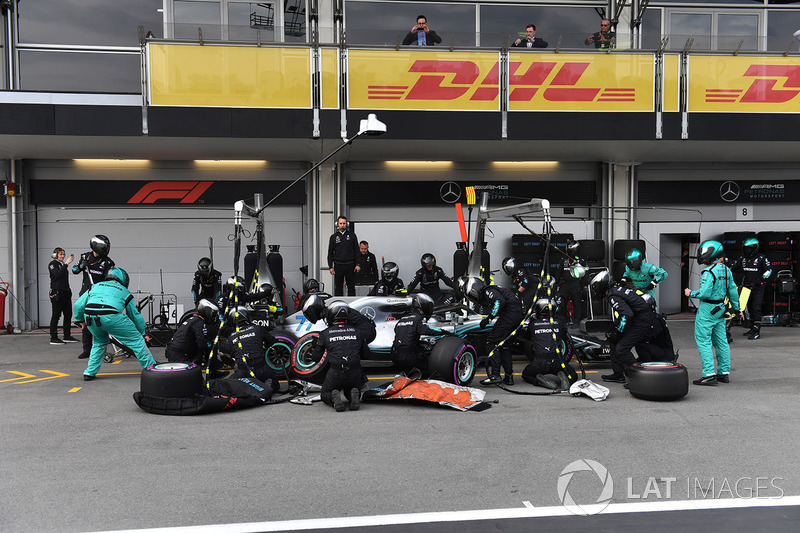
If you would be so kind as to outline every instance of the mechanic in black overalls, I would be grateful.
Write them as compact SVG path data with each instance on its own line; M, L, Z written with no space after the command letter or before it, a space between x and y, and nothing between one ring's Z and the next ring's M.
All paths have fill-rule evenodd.
M489 310L488 316L484 317L480 324L481 329L486 328L492 318L498 317L487 338L487 348L493 346L491 355L487 361L487 369L488 377L480 382L484 385L496 384L502 382L507 385L514 385L512 356L507 343L500 344L521 324L524 315L521 300L509 289L492 285L486 286L480 278L468 278L465 286L466 298ZM500 374L501 365L505 373L505 377L501 379Z
M348 322L349 308L344 302L333 302L327 309L326 313L328 328L321 332L314 350L314 360L320 360L326 351L330 367L321 387L321 398L323 402L334 407L337 412L346 410L345 399L349 401L350 411L358 410L360 405L360 389L363 379L362 358L368 356L367 343L356 328Z
M196 308L200 299L206 299L216 303L219 300L222 290L221 272L214 269L211 259L204 257L199 260L197 270L194 275L191 291L193 300Z
M104 235L98 234L90 239L90 251L86 252L81 255L77 264L72 267L73 274L78 274L83 273L82 285L80 290L79 295L83 295L94 283L98 283L104 281L108 273L115 265L114 261L108 257L110 250L110 241L108 237ZM92 336L88 328L83 328L82 333L82 346L83 350L77 358L84 359L88 358L92 350L93 341Z
M219 309L214 303L207 299L201 299L197 305L197 310L180 324L169 343L165 354L169 362L177 362L194 363L204 366L209 352L211 341L216 333L216 328L219 317Z
M320 284L315 278L308 278L303 284L303 294L300 298L297 305L297 310L302 310L309 298L313 294L318 296L324 301L332 296L328 293L320 290Z
M355 296L355 273L359 272L361 268L357 262L360 255L359 243L357 237L348 227L348 222L346 216L339 216L337 220L337 230L331 236L329 240L327 259L330 274L334 276L334 296L342 296L344 284L347 284L348 296Z
M571 321L567 324L575 327L579 326L584 314L583 291L583 283L582 276L577 276L574 274L584 272L587 265L586 261L578 256L580 247L580 243L576 241L570 241L566 247L566 254L561 259L557 273L556 280L558 287L558 292L561 298L562 303L561 308L565 321L568 306L570 301L572 302L572 312ZM583 270L575 267L583 267Z
M527 313L533 303L539 282L539 277L526 267L519 266L515 258L511 257L506 257L502 263L502 269L511 279L511 289L516 292L517 297L521 299L523 307L523 312Z
M450 333L427 325L426 321L431 318L434 308L434 301L425 293L413 294L411 308L396 322L394 330L394 339L391 349L392 362L405 376L415 368L421 371L425 378L428 374L428 363L425 351L419 342L422 335L434 336L453 335Z
M750 329L743 334L750 340L759 339L763 314L762 307L766 279L772 274L772 264L764 254L758 253L759 241L754 238L747 238L743 244L743 254L738 260L732 269L734 275L743 271L743 286L752 290L746 305L750 318Z
M399 273L399 268L397 264L391 261L385 263L382 268L382 279L373 286L369 293L370 296L401 296L407 293L403 281L398 277Z
M440 280L454 290L456 300L460 300L462 296L457 283L452 279L446 275L441 267L436 266L436 259L434 255L430 253L424 253L420 260L422 268L416 271L415 275L408 286L408 292L412 292L421 282L421 291L431 297L437 306L445 302L445 295L441 290L439 284Z
M257 379L268 384L268 380L271 380L271 386L276 392L279 388L279 377L275 370L269 367L266 361L266 351L277 341L266 328L252 323L249 311L243 306L237 306L229 311L227 320L235 329L222 344L222 349L229 353L236 363L236 369L230 377L234 379L248 377L252 374Z
M566 351L567 335L567 328L565 324L556 314L555 306L547 298L540 298L535 302L534 317L528 325L527 334L530 344L531 362L523 371L523 380L536 384L552 390L567 390L571 383L577 380L577 373L569 364L570 355Z
M50 324L50 345L62 345L68 343L75 343L80 342L71 336L72 303L71 298L72 294L69 282L68 266L73 260L72 254L65 260L65 252L63 248L56 247L51 255L53 259L48 266L50 278L50 287L49 296L51 301L52 313ZM63 340L58 338L58 322L63 313Z
M592 295L599 299L608 296L616 328L611 333L611 365L613 374L601 375L602 381L621 383L626 383L625 371L631 367L636 361L632 353L633 347L651 338L657 323L651 306L642 296L624 286L614 283L608 271L604 271L597 274L590 282L590 288Z

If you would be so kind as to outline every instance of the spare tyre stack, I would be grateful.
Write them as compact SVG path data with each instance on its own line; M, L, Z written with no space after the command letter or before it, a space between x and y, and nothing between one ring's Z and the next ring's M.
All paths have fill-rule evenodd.
M777 293L775 281L779 272L792 269L791 261L792 239L790 232L765 231L758 233L757 237L759 241L759 251L767 257L772 265L772 273L766 283L764 294L763 313L774 317L787 314L789 307L789 298Z
M792 311L795 316L800 315L800 283L798 282L800 279L800 231L790 232L792 239L791 258L792 272L792 276L795 281L795 294L792 303Z
M514 234L512 237L512 255L517 261L519 265L529 269L537 275L541 272L545 249L545 236L534 234ZM573 234L569 233L551 235L551 247L549 255L549 267L551 276L555 274L562 258L566 252L566 245L574 239Z

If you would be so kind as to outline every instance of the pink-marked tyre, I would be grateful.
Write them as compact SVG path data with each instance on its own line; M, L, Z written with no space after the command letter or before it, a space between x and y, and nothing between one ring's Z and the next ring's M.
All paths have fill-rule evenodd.
M456 337L445 337L436 342L431 352L428 362L428 369L431 378L465 386L470 384L475 374L477 363L477 355L476 350L472 345L465 343L463 339Z
M316 383L322 383L329 366L329 362L327 358L327 351L323 352L322 356L318 359L314 356L314 350L318 341L319 332L310 332L299 339L295 344L291 354L291 366L292 372L297 378Z
M648 363L636 363L626 371L629 392L634 396L641 399L649 400L670 401L680 399L688 394L689 384L687 368L678 363L654 362Z
M278 376L286 376L291 367L291 361L292 353L295 343L292 339L282 336L275 336L276 342L266 349L265 355L266 363Z
M170 362L151 365L144 369L141 374L141 392L146 395L167 398L188 398L202 392L203 388L202 368L193 363Z

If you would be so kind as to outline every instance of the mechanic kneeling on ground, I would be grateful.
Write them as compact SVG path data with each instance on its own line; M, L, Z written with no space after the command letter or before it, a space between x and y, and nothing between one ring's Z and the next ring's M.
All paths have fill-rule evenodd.
M230 354L236 363L236 368L231 377L235 379L252 376L265 383L271 380L271 386L276 392L279 388L279 377L275 371L266 364L266 352L277 340L263 327L252 323L249 311L243 306L237 306L229 311L227 320L235 329L221 345L222 349Z
M428 363L425 351L419 342L421 335L438 336L453 334L427 325L426 321L431 318L434 308L434 302L430 296L421 293L413 295L411 308L397 321L394 330L394 339L391 350L392 363L406 376L415 368L421 371L425 378L428 374Z
M599 299L608 296L615 322L615 328L608 339L612 342L611 355L611 365L613 373L601 376L603 381L621 383L626 383L625 371L631 367L636 361L632 351L633 347L642 342L649 339L653 334L656 321L653 310L648 302L639 294L625 287L614 282L607 270L597 274L590 282L590 289L595 297Z
M216 333L216 328L219 317L219 308L208 299L201 299L197 305L197 310L180 324L168 345L166 351L166 357L169 362L177 362L194 363L204 366L211 345L211 341Z
M541 298L534 303L534 319L529 323L528 330L532 358L531 362L523 371L523 380L553 390L568 390L571 383L577 381L577 373L569 364L570 357L565 350L567 339L567 328L564 322L555 317L556 309L549 299Z
M314 360L320 360L326 351L330 367L322 384L321 397L323 402L333 407L338 413L346 410L345 399L349 401L350 411L358 410L360 405L360 390L364 374L361 364L361 359L368 356L367 343L358 330L349 323L350 309L344 302L334 302L326 309L326 320L329 327L320 333L318 341L314 349Z
M521 323L524 316L521 300L509 289L492 285L486 286L480 278L475 277L468 279L465 285L465 290L467 298L480 306L489 309L489 315L483 318L480 324L481 329L485 328L493 318L498 317L487 338L487 346L495 345L487 362L487 369L488 377L480 382L484 385L496 384L501 382L507 385L513 385L513 362L510 350L504 341ZM505 378L500 378L500 371L501 365L505 373Z
M82 328L87 327L91 333L93 343L84 377L85 382L94 380L102 362L111 335L134 353L143 368L157 363L145 344L145 322L137 308L133 297L128 289L129 278L125 270L114 266L106 275L106 280L92 285L76 302L73 309L75 318Z

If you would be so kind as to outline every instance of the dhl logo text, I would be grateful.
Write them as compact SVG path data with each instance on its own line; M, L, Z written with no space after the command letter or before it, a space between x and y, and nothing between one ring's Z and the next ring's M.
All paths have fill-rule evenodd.
M712 88L706 89L705 96L705 101L711 103L729 103L733 102L746 103L784 103L792 100L800 94L800 65L785 65L753 64L747 68L742 77L747 78L753 78L748 89L724 89Z
M471 61L429 60L416 60L407 71L411 73L418 73L418 79L412 86L396 85L368 85L368 100L420 100L439 101L454 100L467 96L470 101L493 101L499 97L499 63L495 63L487 73L482 76L478 65ZM525 67L522 62L510 61L509 66L509 101L528 102L538 93L549 102L634 102L636 98L636 88L577 87L591 63L587 61L563 62L534 62Z

